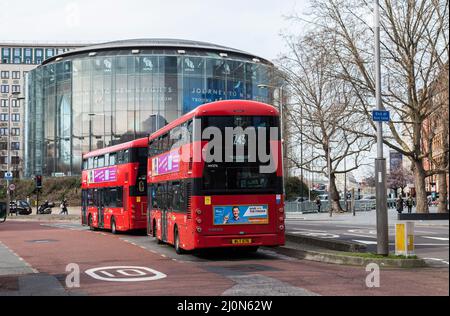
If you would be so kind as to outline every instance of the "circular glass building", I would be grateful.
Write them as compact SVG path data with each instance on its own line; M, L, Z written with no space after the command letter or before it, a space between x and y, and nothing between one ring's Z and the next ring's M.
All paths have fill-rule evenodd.
M82 153L145 136L202 104L218 100L235 99L247 99L271 103L272 92L257 85L270 84L274 69L273 64L266 60L242 51L208 43L181 40L159 39L144 39L112 42L78 49L48 59L39 67L29 73L28 78L25 144L25 176L31 176L35 174L52 175L71 175L80 174Z

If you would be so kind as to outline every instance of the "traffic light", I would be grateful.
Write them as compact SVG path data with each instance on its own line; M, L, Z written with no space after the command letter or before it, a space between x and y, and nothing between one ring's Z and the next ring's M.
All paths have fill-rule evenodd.
M41 189L42 187L42 176L40 175L36 175L35 178L35 185L37 189Z

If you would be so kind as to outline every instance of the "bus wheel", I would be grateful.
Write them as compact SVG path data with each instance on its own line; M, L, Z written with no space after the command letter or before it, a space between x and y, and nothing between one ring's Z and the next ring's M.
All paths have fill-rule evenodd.
M116 225L114 218L112 218L111 221L111 230L112 234L117 234L117 230Z
M184 249L181 248L180 244L180 240L178 231L177 227L175 227L174 234L174 245L176 253L180 255L185 253Z

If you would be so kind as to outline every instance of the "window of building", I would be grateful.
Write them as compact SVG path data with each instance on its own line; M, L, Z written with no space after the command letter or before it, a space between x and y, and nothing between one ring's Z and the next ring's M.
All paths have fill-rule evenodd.
M20 143L18 142L11 142L11 150L20 150Z
M1 85L1 93L9 93L9 85Z
M35 49L35 56L34 61L35 59L35 64L41 64L43 59L43 49L39 48Z
M20 85L12 85L12 93L20 93L21 88Z
M10 48L2 48L2 63L7 64L11 63L10 62L11 56L10 52Z
M2 107L8 107L8 99L1 99L1 104L0 102L1 106Z
M12 165L16 165L20 164L20 157L16 156L12 156L11 159L11 161Z
M20 71L13 71L12 74L12 79L20 79Z
M1 71L1 79L9 79L9 71Z
M59 48L58 50L57 48L57 53L58 55L64 53L64 49L63 48Z
M54 49L50 48L47 48L46 51L46 58L50 58L54 56Z
M1 156L0 159L0 164L7 164L7 157Z
M30 48L25 48L24 51L24 60L26 64L31 64L32 62L32 49Z
M14 48L13 53L13 60L14 64L20 64L22 61L22 49L20 48Z
M1 115L0 113L0 121L8 121L8 114L6 114L2 113Z
M7 136L8 134L8 128L0 128L0 136ZM0 149L1 150L6 150L6 143L4 143L5 144L4 149L2 145ZM3 144L3 143L0 143L1 144Z
M19 100L15 99L12 99L11 102L11 107L16 108L20 107L20 103Z
M20 129L18 128L12 128L11 131L11 136L20 136Z
M11 116L11 120L14 122L20 122L20 114L12 114Z

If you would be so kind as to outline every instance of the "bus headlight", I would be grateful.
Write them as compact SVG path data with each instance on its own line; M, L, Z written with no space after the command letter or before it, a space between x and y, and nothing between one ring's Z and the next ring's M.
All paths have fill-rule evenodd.
M282 232L283 231L285 227L283 226L285 225L280 225L279 228Z
M279 207L279 212L282 213L284 213L284 209L282 206L280 209Z
M202 213L203 212L199 209L196 210L197 215L201 215Z
M196 221L199 225L200 224L202 223L202 219L201 218L197 218Z
M197 227L196 229L198 233L201 233L202 232L202 228L201 227Z
M283 222L284 220L284 216L280 216L279 219L280 222Z

